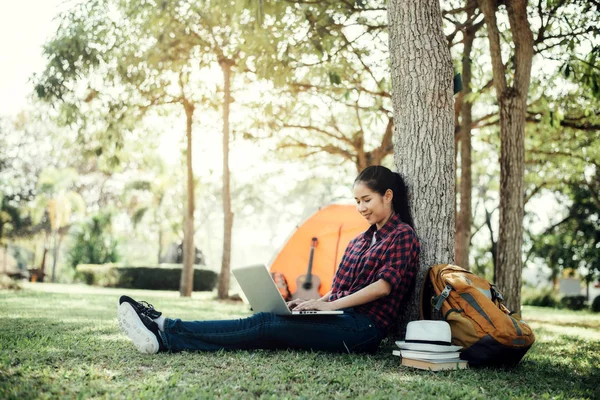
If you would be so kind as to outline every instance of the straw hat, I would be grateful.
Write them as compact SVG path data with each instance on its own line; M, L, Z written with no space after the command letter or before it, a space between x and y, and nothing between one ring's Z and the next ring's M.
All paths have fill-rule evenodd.
M454 352L462 349L461 346L452 345L451 340L451 332L450 325L445 321L420 320L418 321L412 321L408 323L404 341L397 341L396 343L401 349L421 351L438 352Z

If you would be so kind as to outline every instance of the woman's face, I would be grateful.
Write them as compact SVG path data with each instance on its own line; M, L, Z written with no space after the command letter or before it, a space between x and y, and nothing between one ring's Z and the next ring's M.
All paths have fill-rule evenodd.
M378 193L373 191L360 181L355 183L354 188L354 194L358 212L365 217L370 224L377 224L378 229L382 227L389 218L392 212L391 202L393 195L392 191L388 189L383 197Z

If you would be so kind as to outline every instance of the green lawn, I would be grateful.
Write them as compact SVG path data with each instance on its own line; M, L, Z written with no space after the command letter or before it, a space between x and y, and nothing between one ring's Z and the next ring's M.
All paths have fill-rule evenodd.
M526 307L524 315L536 332L537 341L520 365L512 370L479 369L436 373L407 369L399 365L399 359L391 355L391 348L383 348L376 356L283 351L266 351L141 355L118 329L116 318L116 301L123 290L93 288L84 286L40 284L26 284L21 291L0 290L0 399L57 398L324 398L390 398L473 399L540 398L545 399L600 398L600 314ZM132 297L148 300L167 315L190 319L221 319L248 315L247 307L240 303L212 301L213 293L194 294L194 299L180 299L176 293L166 292L127 290Z

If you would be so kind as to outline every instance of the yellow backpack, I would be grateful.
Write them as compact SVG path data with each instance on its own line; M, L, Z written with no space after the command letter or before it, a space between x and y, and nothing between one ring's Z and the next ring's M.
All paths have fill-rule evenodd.
M460 267L449 264L439 264L431 267L425 277L421 294L421 319L442 319L448 322L451 328L453 344L462 346L461 358L467 360L471 366L493 365L498 366L512 366L517 364L535 341L535 336L527 323L521 320L520 316L509 311L502 303L503 297L496 287L484 279Z

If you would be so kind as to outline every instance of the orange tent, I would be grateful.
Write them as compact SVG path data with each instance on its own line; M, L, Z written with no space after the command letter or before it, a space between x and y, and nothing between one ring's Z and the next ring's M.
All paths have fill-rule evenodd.
M270 272L278 272L283 274L287 281L290 293L296 293L297 279L301 276L307 274L311 250L312 238L317 238L318 242L314 249L312 268L312 274L319 277L321 284L319 292L322 296L330 290L334 275L338 267L344 252L349 242L360 233L368 229L369 225L365 218L358 213L356 206L335 204L323 207L299 226L276 256L270 267Z

